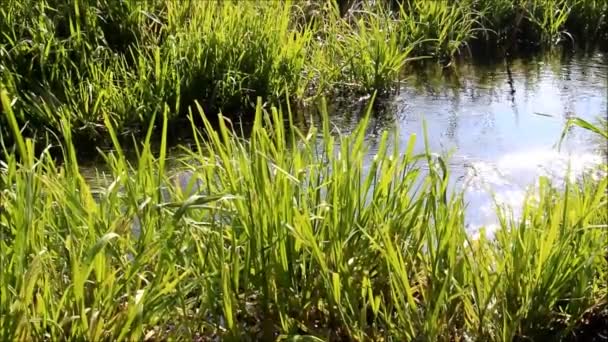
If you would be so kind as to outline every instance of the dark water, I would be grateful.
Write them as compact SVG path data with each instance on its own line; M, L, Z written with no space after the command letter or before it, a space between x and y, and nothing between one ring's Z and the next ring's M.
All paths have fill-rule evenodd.
M423 151L423 120L426 121L429 144L432 151L443 154L450 153L453 186L465 189L465 199L468 204L466 214L469 230L474 233L480 226L492 227L496 221L492 192L500 204L510 205L517 211L528 189L542 174L559 183L571 168L570 176L575 177L603 161L605 157L597 148L604 143L582 129L573 129L559 151L556 146L567 119L575 115L591 121L608 116L608 56L601 54L582 57L546 57L512 61L509 74L504 63L462 64L447 70L437 67L427 68L404 80L399 94L389 101L389 105L374 115L367 139L370 148L369 159L375 155L381 131L397 128L401 147L405 148L411 133L418 136L417 150ZM357 113L367 103L363 98L358 104L330 108L333 123L343 134L351 131L361 118ZM94 175L95 166L83 169L85 174Z

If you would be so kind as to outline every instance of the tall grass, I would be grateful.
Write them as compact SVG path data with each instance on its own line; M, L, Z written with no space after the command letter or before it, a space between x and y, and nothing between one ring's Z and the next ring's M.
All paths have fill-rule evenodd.
M17 142L16 149L4 151L6 161L1 165L0 258L0 336L2 340L57 339L118 340L198 339L211 337L262 340L309 338L337 340L443 340L466 339L504 341L520 338L567 336L582 320L606 307L606 205L608 180L585 181L581 187L568 183L559 191L544 180L524 205L524 214L518 219L503 211L495 240L472 239L464 229L462 195L447 191L450 174L443 159L429 153L414 155L415 136L403 147L386 132L370 167L364 168L366 118L350 137L333 133L326 111L322 111L322 126L303 131L280 123L293 121L290 114L274 108L265 111L259 101L250 140L234 135L223 118L216 130L196 106L206 129L204 136L195 126L197 152L190 151L181 168L165 170L167 113L160 117L164 133L158 156L150 150L151 125L133 164L126 160L110 117L106 115L104 124L115 143L115 151L104 155L110 172L108 184L94 188L80 175L68 119L62 120L64 164L57 165L47 152L35 156L34 142L20 135L6 92L1 99ZM186 182L175 180L186 173Z
M339 40L328 47L336 50L337 62L343 64L342 69L347 77L342 77L343 81L361 91L371 94L376 90L383 91L389 91L394 88L394 84L407 61L415 46L414 44L408 45L404 44L406 37L400 31L400 21L392 17L390 13L380 5L369 5L357 13L357 17L349 21L337 18L338 28L332 31L343 32Z
M306 87L303 71L307 44L311 37L311 32L290 27L291 9L289 4L248 2L244 4L200 1L178 2L85 2L73 0L63 5L47 1L31 2L10 1L0 14L0 25L4 33L0 41L1 47L2 81L13 94L18 94L18 106L26 116L18 119L22 122L28 121L33 127L46 126L60 132L60 117L68 117L75 133L85 137L100 132L107 136L102 115L107 112L119 132L139 128L153 116L162 113L164 102L169 105L173 116L185 115L195 99L203 102L208 110L241 108L260 95L270 100L281 98L287 93L301 95Z
M471 8L462 3L454 3L438 1L407 0L399 7L399 17L402 23L401 28L403 37L407 37L405 44L414 46L419 42L423 42L417 50L419 55L428 55L442 59L449 58L460 53L460 49L465 48L468 42L475 37L475 32L480 26L476 19L479 15Z
M549 47L572 40L579 46L599 44L606 41L608 4L598 0L545 0L517 1L489 0L431 1L337 2L330 0L317 2L151 1L133 1L79 0L59 1L7 0L0 10L0 82L15 96L17 120L28 136L45 134L47 129L58 135L62 129L61 118L69 118L74 140L94 144L109 137L103 118L106 112L119 134L136 132L142 137L151 117L159 118L166 103L170 110L169 121L185 120L189 109L197 100L208 113L254 113L255 98L262 96L266 101L275 103L286 100L305 102L310 98L334 92L388 93L395 88L404 66L416 58L433 58L445 64L455 55L469 52L468 47L480 41L512 50L519 46L539 45ZM14 139L4 120L0 129L4 140Z
M603 1L570 0L516 1L492 0L473 0L472 3L481 15L479 19L483 26L496 34L496 38L509 48L524 48L528 46L547 47L563 43L567 46L591 47L600 42L606 42L605 28L608 21L608 4Z

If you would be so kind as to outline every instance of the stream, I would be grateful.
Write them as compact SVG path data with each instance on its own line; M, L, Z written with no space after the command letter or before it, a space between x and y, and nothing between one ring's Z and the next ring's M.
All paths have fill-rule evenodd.
M544 57L513 60L510 66L511 78L504 63L462 64L447 72L439 67L429 69L404 81L399 93L389 107L372 121L372 132L367 136L371 154L375 153L381 131L396 126L401 147L405 148L411 134L418 135L416 150L423 152L423 121L426 121L428 139L431 151L448 155L453 185L464 188L467 207L465 213L468 230L474 233L484 225L490 234L497 221L495 208L497 204L512 206L515 216L528 191L542 175L559 185L567 174L574 179L606 160L606 142L589 132L577 127L571 130L558 151L557 145L568 118L577 116L594 123L600 118L608 117L608 55L595 54L590 56ZM333 121L344 132L355 127L358 117L340 116Z
M473 235L483 226L490 234L497 221L495 210L495 204L511 206L516 214L527 192L537 181L539 176L545 176L558 185L568 173L573 179L605 161L606 142L581 128L573 128L558 151L557 144L568 118L576 116L592 122L608 115L608 55L597 53L592 55L557 57L544 56L512 60L508 71L504 62L490 63L460 63L454 67L446 69L436 66L412 73L402 81L399 91L382 110L374 113L366 139L369 149L368 162L377 150L382 130L392 130L398 134L401 148L405 148L411 134L418 135L416 151L424 152L423 121L425 121L430 149L435 153L448 154L453 186L464 189L466 206L465 215L467 228ZM345 135L356 126L367 101L362 99L347 106L337 105L329 108L332 123ZM83 166L82 171L86 178L94 179L99 168L94 164Z

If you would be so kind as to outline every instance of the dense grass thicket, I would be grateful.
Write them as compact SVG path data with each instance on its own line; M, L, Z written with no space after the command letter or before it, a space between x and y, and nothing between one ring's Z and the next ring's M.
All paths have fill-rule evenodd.
M608 322L607 282L608 270L608 179L583 178L575 183L551 184L544 178L526 200L521 218L511 216L508 210L499 211L500 223L493 239L471 237L465 232L462 195L447 191L450 174L443 159L428 152L414 155L415 135L402 149L385 134L369 169L364 168L366 118L350 136L334 135L325 110L321 127L304 131L277 123L293 120L276 109L264 110L259 102L250 140L235 136L222 119L217 130L201 115L207 133L203 136L195 126L197 152L190 151L181 168L166 172L166 136L163 132L159 155L150 153L151 126L134 163L125 159L110 115L104 115L105 127L115 143L115 151L104 155L109 172L107 184L94 187L80 175L68 119L62 122L64 164L58 166L47 152L37 155L34 141L23 137L10 108L7 116L16 137L16 149L4 152L6 161L0 165L0 340L209 340L213 339L317 341L326 340L447 341L586 340ZM3 92L2 105L9 109L11 99ZM164 133L169 116L162 115ZM593 127L581 120L572 123Z
M541 177L523 205L523 215L515 217L508 208L498 208L499 224L492 237L471 237L465 229L463 193L449 191L450 174L445 159L429 152L414 154L415 136L403 147L386 132L370 165L364 161L368 152L364 139L371 109L354 132L346 137L332 131L326 108L321 110L320 127L297 128L289 105L309 103L325 95L389 94L408 65L425 58L447 67L454 58L492 51L503 57L523 50L580 47L588 49L608 43L607 0L312 1L3 0L0 15L0 340L158 341L163 340L304 340L465 341L585 340L604 332L608 321L608 179L589 176L557 185ZM168 169L167 165L168 130L176 121L188 125L197 145ZM77 152L109 142L114 149L102 155L108 173L89 183L81 174ZM248 140L235 133L221 113L250 115L254 120ZM575 118L568 123L591 130L607 142L606 122L597 127ZM136 158L127 157L123 142L133 132ZM156 134L160 148L151 148Z
M29 136L61 132L61 119L69 120L75 141L92 143L109 137L103 118L107 114L118 133L145 132L148 121L168 108L170 122L184 118L196 99L210 113L252 113L254 100L259 96L272 103L286 100L302 102L328 92L386 92L393 88L405 64L417 58L430 58L446 64L453 56L488 50L516 53L518 49L549 48L559 45L589 47L608 43L608 3L604 0L481 0L439 1L416 0L396 1L282 1L62 0L5 0L0 9L0 82L14 97L17 120ZM13 141L4 116L0 116L0 132L4 141Z

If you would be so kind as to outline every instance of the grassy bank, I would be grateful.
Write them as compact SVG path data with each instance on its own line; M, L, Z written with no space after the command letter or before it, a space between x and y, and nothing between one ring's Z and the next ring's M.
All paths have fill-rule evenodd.
M357 1L261 2L71 0L67 1L8 0L0 10L0 82L14 97L18 122L30 136L61 132L61 118L69 120L75 141L93 144L109 137L103 118L107 114L119 134L135 133L142 137L151 117L158 117L168 106L170 122L183 119L196 99L210 113L253 113L253 100L260 96L271 103L286 100L304 102L321 94L352 92L366 93L391 91L406 64L417 58L430 58L446 64L453 56L489 50L516 53L518 49L545 48L561 45L593 46L608 42L607 2L599 0L464 0L452 2L414 0L380 2L375 5ZM0 121L0 132L5 141L12 140L6 121Z
M526 200L520 219L503 212L495 238L471 240L464 228L462 195L446 191L450 175L442 158L429 154L413 155L414 136L408 146L389 148L389 134L385 134L369 171L363 168L365 119L350 137L334 135L325 111L321 126L304 132L271 123L292 119L273 109L265 111L258 104L251 140L241 140L222 124L214 131L203 115L206 136L199 135L197 152L191 152L180 170L189 174L185 181L165 171L166 133L158 156L151 153L149 137L143 141L136 163L127 162L119 145L104 157L111 172L106 185L94 188L80 176L68 120L62 125L64 164L58 166L48 154L34 155L34 141L22 138L14 124L17 150L4 152L6 161L0 168L1 199L0 216L0 340L72 339L77 340L205 340L216 336L238 340L480 340L501 341L587 338L601 329L607 308L607 178L553 186L541 178L538 189ZM117 143L116 131L109 116L104 116L107 131ZM9 107L9 98L2 94L3 106Z

